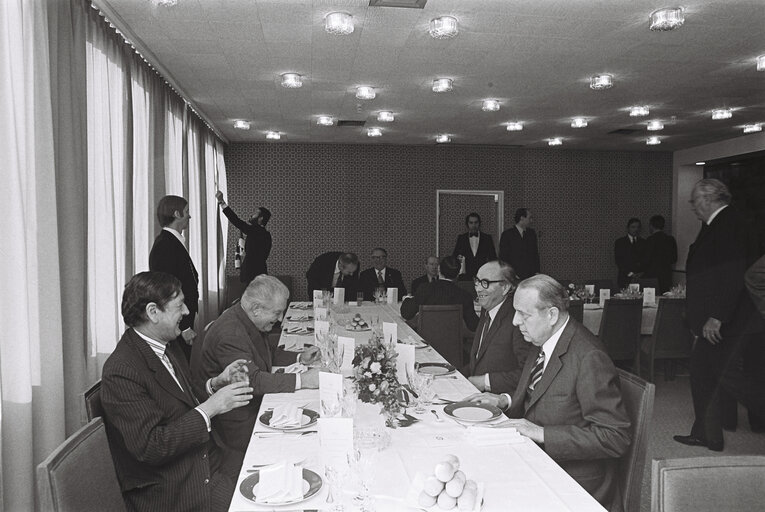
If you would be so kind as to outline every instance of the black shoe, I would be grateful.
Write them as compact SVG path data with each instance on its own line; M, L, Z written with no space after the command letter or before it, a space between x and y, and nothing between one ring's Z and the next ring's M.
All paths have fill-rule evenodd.
M729 432L736 432L737 428L737 425L724 425L723 424L722 429Z
M707 448L712 451L722 452L723 450L723 446L724 446L722 441L718 442L711 442L707 443Z
M676 435L672 437L675 441L685 445L692 446L702 446L707 447L707 442L694 436L690 435L686 436L680 435Z

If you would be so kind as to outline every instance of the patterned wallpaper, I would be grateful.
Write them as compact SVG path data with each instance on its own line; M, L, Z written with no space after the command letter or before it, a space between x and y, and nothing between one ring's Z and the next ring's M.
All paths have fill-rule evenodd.
M435 250L435 198L437 189L505 190L504 228L512 227L515 208L526 207L532 211L539 240L542 272L564 279L616 278L612 242L624 233L628 217L641 217L646 237L648 220L652 214L663 214L671 227L672 153L613 152L510 148L491 146L417 146L255 143L229 145L225 152L230 206L245 219L261 204L271 209L273 216L268 226L273 238L273 249L268 262L270 273L293 275L296 299L306 298L305 272L315 256L330 249L358 252L362 269L371 266L369 252L378 245L388 249L388 265L402 271L407 288L412 279L424 273L424 259ZM237 234L230 229L228 273L235 274L232 255ZM453 222L462 227L467 211L458 214Z

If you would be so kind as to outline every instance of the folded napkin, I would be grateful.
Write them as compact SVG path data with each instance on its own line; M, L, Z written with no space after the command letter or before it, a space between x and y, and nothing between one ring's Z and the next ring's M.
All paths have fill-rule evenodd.
M291 428L300 427L303 414L302 408L298 408L295 404L290 403L286 403L275 406L272 413L272 417L269 426L276 428Z
M286 329L287 334L307 334L313 330L309 330L306 326L291 326Z
M292 502L298 500L303 497L303 487L302 468L291 463L280 463L275 465L265 467L260 470L259 479L256 492L255 502L262 504L274 504Z
M509 427L496 427L473 425L466 429L464 435L469 442L475 446L486 446L510 444L524 442L524 438L519 434L515 428Z
M297 313L290 315L288 318L289 321L304 321L311 320L312 316L306 313Z
M290 308L293 309L301 310L310 309L312 308L312 303L310 302L295 302L291 304Z

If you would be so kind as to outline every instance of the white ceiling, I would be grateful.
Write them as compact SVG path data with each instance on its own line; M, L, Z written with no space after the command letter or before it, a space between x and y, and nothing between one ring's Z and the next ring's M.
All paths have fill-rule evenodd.
M454 144L490 144L547 147L547 138L563 137L563 148L622 150L675 150L742 136L741 125L765 121L765 72L756 72L755 57L765 53L765 0L684 0L686 25L672 32L651 32L647 25L651 11L674 3L655 0L428 0L424 9L369 7L369 0L181 0L173 7L154 6L149 0L95 0L134 41L181 90L190 102L231 142L264 141L266 130L280 131L285 142L432 144L437 133L449 133ZM350 36L332 36L323 31L324 16L336 10L352 14L356 28ZM445 14L458 18L460 35L450 40L435 40L428 35L429 20ZM383 137L370 139L363 128L317 126L317 115L331 115L340 119L364 120L383 129ZM607 91L593 91L587 86L590 75L613 73L616 85ZM279 85L279 75L293 71L305 76L302 89L286 89ZM436 95L430 89L433 78L453 77L454 91ZM377 98L368 102L355 99L355 87L361 85L375 86ZM499 112L484 113L479 106L484 98L498 98L502 106ZM630 118L626 108L644 104L652 109L648 118ZM711 121L711 110L724 107L735 109L731 120ZM376 112L389 109L397 115L394 123L377 123ZM645 123L656 118L666 123L663 131L646 132ZM587 117L590 126L579 129L569 127L573 116ZM252 121L251 131L235 130L232 125L237 118ZM523 132L506 132L507 121L524 121ZM662 145L645 146L648 135L659 135ZM639 129L632 135L608 134L619 129Z

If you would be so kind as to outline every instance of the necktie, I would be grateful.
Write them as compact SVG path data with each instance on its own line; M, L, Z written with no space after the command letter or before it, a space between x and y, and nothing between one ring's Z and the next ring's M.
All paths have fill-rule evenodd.
M489 329L491 322L491 318L487 313L481 334L481 336L479 339L479 345L478 350L476 353L476 358L477 358L481 348L483 340L486 335L486 334Z
M333 277L333 287L337 287L340 284L341 280L341 273L339 272L337 273L335 273Z
M529 396L541 379L543 373L545 356L543 351L540 350L539 354L536 360L535 365L531 373L528 389Z
M163 352L161 358L166 367L174 379L178 384L183 391L183 387L180 382L176 373L173 365L170 359L167 354Z
M379 284L384 284L384 279L382 275L382 271L378 269L377 274L377 279Z
M469 233L469 237L479 237L479 234L477 233Z
M172 358L165 352L162 357L164 361L166 361L170 368L172 373L176 380L183 391L192 398L193 402L197 405L200 404L194 393L190 383L183 371L176 372L173 364L172 363Z

